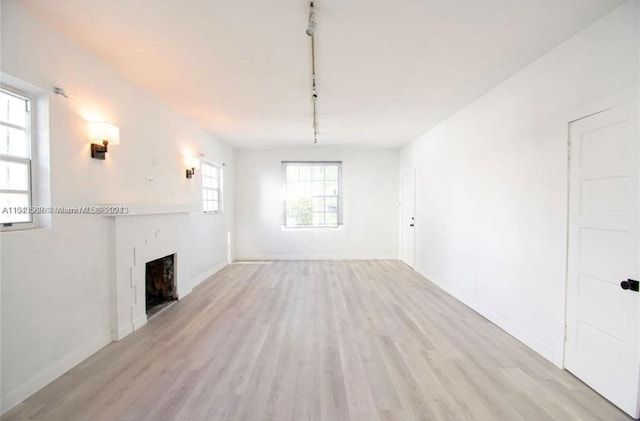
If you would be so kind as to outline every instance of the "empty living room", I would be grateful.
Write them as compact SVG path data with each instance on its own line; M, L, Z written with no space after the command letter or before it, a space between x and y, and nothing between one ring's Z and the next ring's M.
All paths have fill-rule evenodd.
M4 421L208 421L212 420L441 421L622 421L640 418L640 0L324 0L232 1L210 0L0 0L0 419Z

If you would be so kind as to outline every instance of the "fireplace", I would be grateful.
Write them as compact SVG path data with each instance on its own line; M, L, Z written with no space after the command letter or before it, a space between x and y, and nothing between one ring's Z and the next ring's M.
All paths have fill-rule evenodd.
M175 258L175 253L164 257L147 262L145 268L145 296L146 314L149 319L174 301L178 299L176 287Z

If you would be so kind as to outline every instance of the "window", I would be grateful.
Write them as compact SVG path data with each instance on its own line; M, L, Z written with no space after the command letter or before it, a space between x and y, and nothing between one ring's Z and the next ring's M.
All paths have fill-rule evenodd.
M222 168L215 164L204 161L201 163L202 179L203 201L203 211L206 213L217 213L221 212L222 206Z
M29 210L32 202L31 177L31 149L32 145L31 130L31 102L29 98L21 94L2 87L0 91L0 223L3 229L20 228L27 228L33 226L32 214Z
M283 169L285 204L285 227L336 227L341 225L341 162L283 162Z

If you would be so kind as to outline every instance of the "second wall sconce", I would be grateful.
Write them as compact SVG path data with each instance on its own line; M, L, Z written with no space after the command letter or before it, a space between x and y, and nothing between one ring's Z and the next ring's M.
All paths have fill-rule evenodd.
M117 145L120 143L119 132L119 128L108 123L102 122L91 122L89 125L89 139L91 142L91 158L101 160L105 160L106 153L108 152L108 145Z
M185 159L186 173L186 177L187 179L191 179L195 173L195 170L199 168L200 160L196 157L190 156L186 156Z

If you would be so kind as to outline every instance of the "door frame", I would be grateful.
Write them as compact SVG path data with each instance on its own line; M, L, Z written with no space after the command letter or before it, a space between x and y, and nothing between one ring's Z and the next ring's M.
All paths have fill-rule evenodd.
M570 125L574 122L603 112L632 101L636 100L640 100L640 85L635 85L608 96L581 105L571 109L566 112L564 119L566 126L566 153L565 158L566 162L565 211L566 209L565 234L565 256L563 300L564 305L562 313L562 333L558 349L558 353L554 356L555 364L561 368L566 370L565 361L567 330L567 317L569 273L568 274L569 258L569 235L570 213L569 205L570 189L570 165L569 158L571 149L570 138Z
M400 206L399 219L399 255L400 261L406 264L410 267L415 270L416 262L416 239L415 230L414 228L413 243L413 266L408 265L403 259L403 242L404 238L403 231L403 214L404 210L403 195L403 180L405 176L410 175L413 179L413 214L415 219L416 207L416 169L412 169L404 172L400 175L399 202Z

